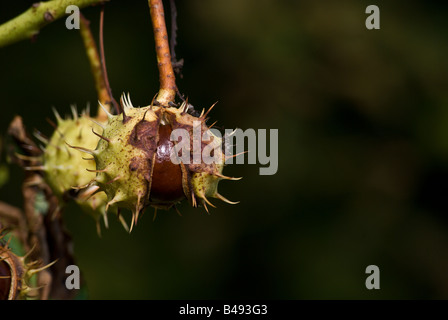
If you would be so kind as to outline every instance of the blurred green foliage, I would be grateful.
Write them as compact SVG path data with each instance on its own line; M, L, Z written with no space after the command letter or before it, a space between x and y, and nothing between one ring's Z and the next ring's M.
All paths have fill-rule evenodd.
M0 188L6 183L8 182L9 178L9 171L8 167L4 164L3 163L2 155L3 147L3 140L1 134L0 137Z
M9 177L9 171L7 166L3 164L0 164L0 187L2 187L8 181Z
M118 222L113 220L101 239L96 234L94 221L70 204L65 213L67 227L73 236L75 254L92 299L185 299L249 298L298 299L406 299L448 298L448 226L446 192L448 173L448 29L446 22L448 3L440 1L378 1L374 3L357 0L330 1L242 0L178 1L178 36L177 57L185 60L182 78L177 79L179 88L197 108L207 107L220 100L209 116L224 128L279 129L279 170L275 176L259 176L258 165L234 165L224 168L227 175L245 177L239 182L223 181L219 191L232 200L241 200L240 204L233 206L221 203L207 215L204 210L181 206L182 218L173 211L159 213L154 223L151 208L146 211L131 235L126 234ZM50 135L52 130L44 118L52 118L51 106L55 106L61 114L69 113L69 104L76 103L80 109L89 102L95 106L96 94L79 33L65 29L62 19L46 27L36 39L0 49L1 126L3 135L14 114L21 114L29 130L36 128ZM115 97L124 92L130 92L134 106L148 105L158 89L158 75L147 1L114 1L106 4L105 25L105 47L109 77ZM0 189L0 200L21 206L21 171L12 165L8 187ZM21 1L0 4L0 22L11 18L28 8L32 2ZM370 291L365 288L365 268L373 263L381 269L381 289ZM370 4L377 4L381 11L381 30L365 29L365 8ZM98 29L99 7L82 11L92 22L93 31Z

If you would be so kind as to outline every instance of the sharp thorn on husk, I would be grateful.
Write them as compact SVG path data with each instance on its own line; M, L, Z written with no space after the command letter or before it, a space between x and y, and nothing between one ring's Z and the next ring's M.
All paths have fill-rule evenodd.
M77 121L78 119L78 113L76 105L72 105L70 106L71 108L72 113L73 117L73 120Z
M244 154L249 153L249 149L248 151L244 151L234 155L227 155L225 156L226 160L228 159L235 158L239 156Z
M158 209L156 208L154 208L153 222L154 222L157 216Z
M50 267L55 264L58 260L57 258L56 260L40 268L34 269L29 270L28 273L30 275L32 275L42 271Z
M121 177L122 176L118 176L109 181L104 184L108 185L111 184L116 181L120 179Z
M86 190L82 192L79 196L80 199L85 201L87 200L95 194L100 191L100 187L96 185L91 185L93 186L89 186Z
M200 198L208 204L214 208L216 208L216 206L215 206L209 201L205 195L201 195Z
M225 176L221 174L217 173L213 173L213 175L222 179L228 180L237 181L242 179L242 177L237 177L239 178Z
M37 242L35 242L31 248L25 255L21 257L24 262L30 255L36 247L37 246Z
M77 146L73 146L66 142L65 142L69 147L77 150L94 156L96 154L95 150L93 150Z
M202 202L202 203L204 207L205 211L206 209L207 214L210 214L207 206L205 201Z
M36 129L34 129L33 134L37 139L46 145L50 144L49 143L49 138L47 137L38 130Z
M100 220L97 220L96 223L96 228L97 234L99 238L102 238L101 229L101 227Z
M52 107L53 112L58 123L62 122L62 119L60 115L55 107Z
M41 159L40 157L30 156L20 154L16 152L15 153L14 155L21 160L28 161L40 161Z
M69 147L68 149L67 145L65 145L65 148L67 152L69 158L71 158L72 154L70 152Z
M63 139L65 137L63 133L60 131L58 127L51 119L47 118L46 119L46 120L55 130Z
M133 229L135 220L135 213L132 213L131 226L129 230L129 233L131 233Z
M91 118L89 118L92 122L99 126L103 129L104 129L106 128L107 127L97 121Z
M113 117L113 116L107 109L100 101L98 101L99 105L107 115L108 119L114 118Z
M104 212L103 214L103 218L106 230L107 229L109 228L109 226L107 212Z
M210 129L219 121L217 120L209 126L209 130Z
M96 170L86 168L87 171L90 172L98 173L103 172L107 172L107 167L103 169L94 169Z
M140 205L141 198L141 194L139 193L138 195L136 207L135 211L136 219L135 224L137 224L141 208L140 209L141 203Z
M128 105L130 108L133 108L133 106L132 102L130 98L130 94L128 91L127 95Z
M129 232L129 227L124 219L125 218L121 215L118 216L120 222L121 222L122 225L125 230L125 231L129 233L130 231Z
M85 108L84 111L83 110L82 114L88 117L90 117L90 103L88 102L86 106L86 110Z
M194 194L192 191L191 195L191 199L192 205L193 207L197 207L197 202Z
M181 107L181 115L183 115L187 113L188 109L188 96L182 104Z
M217 192L214 195L214 197L220 200L229 204L237 204L241 201L231 201L226 198Z
M93 133L100 138L108 142L109 143L111 143L111 140L105 137L100 134L99 134L96 132L95 132L93 128L91 128Z
M27 167L23 167L24 170L29 171L44 171L46 170L45 166L29 166Z
M218 101L214 103L207 111L207 112L204 113L206 114L201 114L200 118L205 119L209 113L214 107L218 102Z

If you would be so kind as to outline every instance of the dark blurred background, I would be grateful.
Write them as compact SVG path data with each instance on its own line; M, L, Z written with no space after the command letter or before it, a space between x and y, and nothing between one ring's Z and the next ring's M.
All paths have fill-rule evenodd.
M116 219L110 218L110 227L98 238L93 220L72 204L65 211L66 226L74 238L74 251L91 299L218 299L222 298L313 299L448 299L448 203L446 194L448 174L448 30L446 1L366 1L192 0L178 2L178 33L177 58L184 58L183 78L177 78L178 87L197 108L207 107L220 100L209 116L224 128L279 129L279 170L274 176L259 176L259 165L232 165L225 168L225 175L245 177L239 182L225 181L220 183L220 192L230 199L242 202L233 206L216 201L209 215L202 209L181 205L182 218L173 210L159 213L154 223L152 208L146 211L131 235L127 234ZM53 129L44 119L53 118L51 106L68 115L71 104L96 106L96 94L80 35L76 30L67 30L63 19L46 26L35 41L25 41L0 49L1 134L5 135L7 127L15 114L21 114L30 132L35 127L50 136ZM158 89L158 76L152 31L147 1L112 1L105 6L105 51L110 82L116 99L123 92L130 92L134 106L148 105ZM0 189L0 199L21 207L21 169L11 165L9 182ZM33 1L10 1L0 4L0 22L6 21L27 9ZM369 30L365 28L366 7L374 3L380 8L381 30ZM367 290L365 268L373 264L381 269L381 290ZM100 8L92 7L83 10L97 36Z

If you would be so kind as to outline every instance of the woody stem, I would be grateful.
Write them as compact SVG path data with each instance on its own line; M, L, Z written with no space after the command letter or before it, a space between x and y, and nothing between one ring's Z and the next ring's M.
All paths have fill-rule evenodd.
M30 8L26 11L12 19L0 25L0 48L22 40L35 37L43 27L54 21L67 15L66 10L68 6L73 5L77 6L80 9L88 6L97 4L105 0L50 0L52 1L37 2Z
M150 8L150 14L153 27L155 42L155 46L159 72L159 78L160 86L157 98L157 101L162 105L167 106L169 102L174 102L176 91L175 77L171 61L170 49L167 32L165 21L165 18L162 0L147 0Z
M85 48L86 52L90 65L98 97L98 99L104 106L110 112L110 106L112 99L107 88L105 79L102 68L101 62L96 44L90 28L90 23L81 13L80 18L80 32ZM107 115L104 110L100 107L98 107L98 118L102 121L107 120Z

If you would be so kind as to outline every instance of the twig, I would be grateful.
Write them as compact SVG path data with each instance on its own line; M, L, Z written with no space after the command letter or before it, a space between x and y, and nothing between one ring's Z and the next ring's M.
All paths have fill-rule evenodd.
M86 52L86 54L90 64L91 72L92 73L99 101L103 104L107 111L110 111L110 105L111 101L108 90L107 90L102 70L100 59L95 41L92 34L90 27L90 21L88 20L81 14L80 17L80 32L84 45ZM104 110L99 106L97 114L100 120L107 120L107 115Z
M103 2L105 0L51 0L53 1L41 2L37 2L29 9L18 16L0 25L0 48L25 39L35 37L43 27L56 20L66 15L66 8L70 5L76 5L79 9Z
M175 50L175 48L177 44L177 10L175 2L175 0L170 0L171 22L171 29L170 46L171 60L173 68L175 73L182 78L182 68L184 63L184 59L177 60Z
M165 22L165 18L162 0L147 0L150 8L150 14L153 27L157 60L158 64L160 88L158 93L157 100L162 106L168 106L170 102L174 102L176 91L175 77L171 61L170 49L168 41L167 31Z
M100 20L100 46L101 58L102 72L104 79L105 85L108 92L108 94L110 98L111 104L113 104L116 112L118 114L122 113L122 111L121 107L114 98L112 94L111 89L108 78L107 70L106 65L104 49L103 31L104 19L104 5L101 9Z
M175 3L175 0L170 0L171 23L171 28L170 47L171 59L172 63L175 63L176 61L175 47L177 43L177 11Z
M98 99L109 112L113 103L113 98L111 95L110 88L108 88L108 82L103 71L103 64L105 70L105 60L102 64L98 51L97 46L90 28L90 22L81 13L80 18L80 32L89 62L95 85L98 97ZM107 120L107 115L105 111L102 107L98 106L97 117L99 121L103 121ZM102 34L102 27L99 33Z

